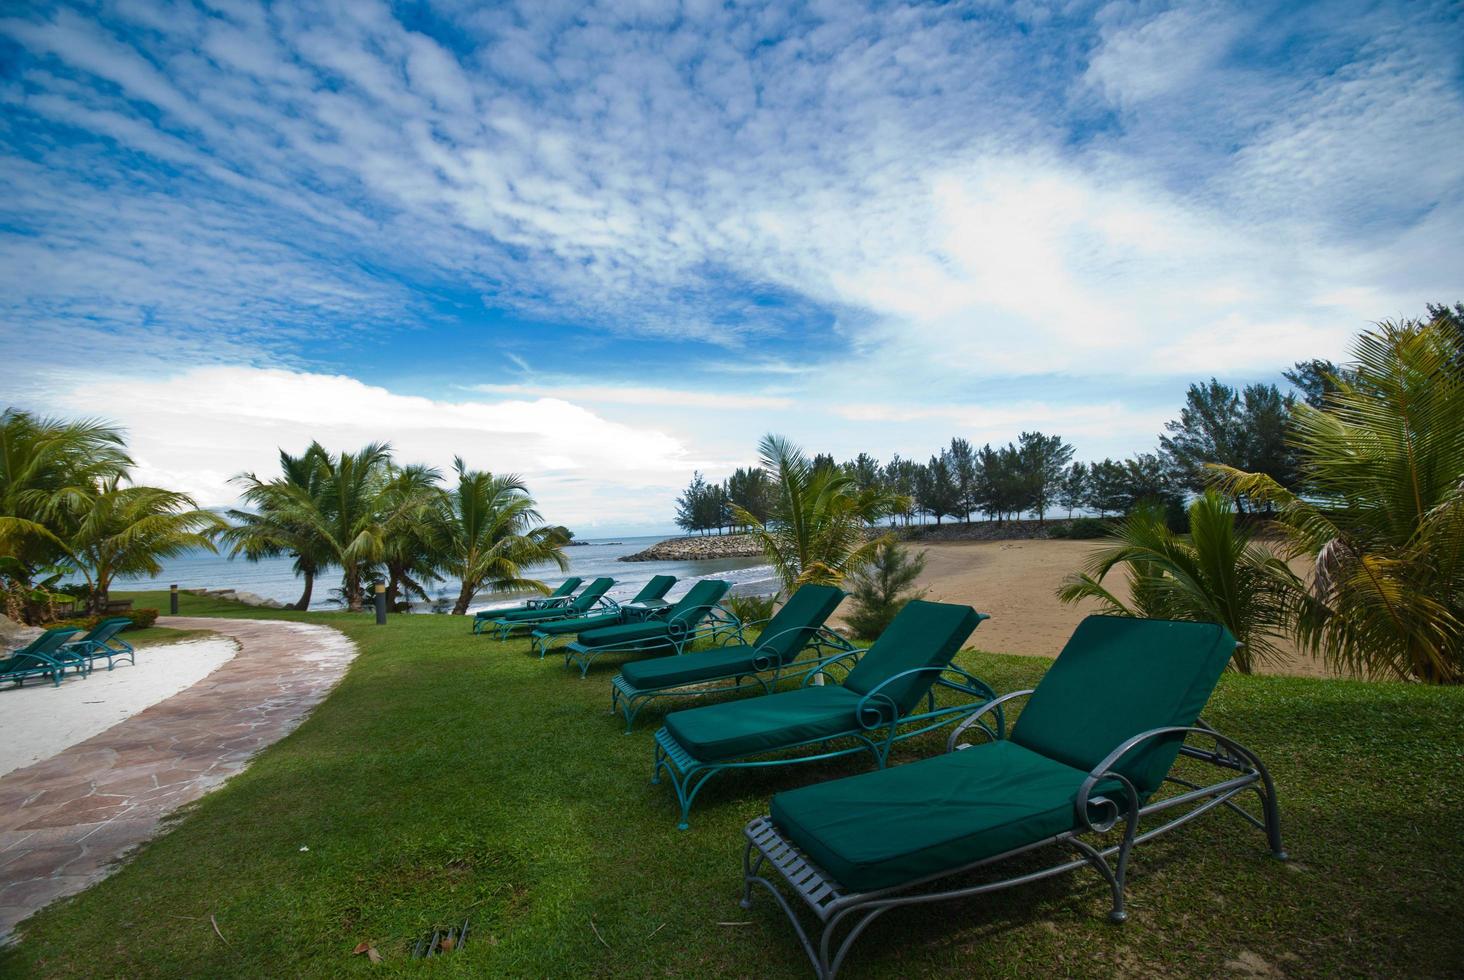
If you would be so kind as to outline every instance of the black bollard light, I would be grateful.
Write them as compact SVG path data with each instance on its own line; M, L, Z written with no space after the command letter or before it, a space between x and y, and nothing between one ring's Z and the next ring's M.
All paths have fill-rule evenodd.
M179 612L179 592L177 583L170 585L170 597L169 601L170 615L176 616Z
M385 585L381 584L377 584L374 588L375 596L374 596L376 620L376 625L385 625L387 620L387 611L385 589Z

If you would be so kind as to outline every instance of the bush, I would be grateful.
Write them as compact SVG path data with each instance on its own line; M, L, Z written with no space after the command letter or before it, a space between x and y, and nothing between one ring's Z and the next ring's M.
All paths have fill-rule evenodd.
M926 590L912 591L913 584L925 568L925 552L914 554L893 540L887 540L877 545L870 562L848 577L848 585L853 603L853 609L846 622L859 639L872 640L882 633L904 605L914 599L923 597Z
M153 626L159 615L159 610L144 608L122 612L61 620L47 624L47 628L63 627L90 630L104 620L114 618L128 618L132 623L123 632L134 630L145 629Z
M773 614L777 597L775 593L767 595L731 595L725 601L726 608L742 622L746 624L769 619Z
M1049 538L1066 539L1093 539L1106 537L1110 535L1112 528L1111 522L1103 519L1088 517L1081 517L1052 527L1049 532Z

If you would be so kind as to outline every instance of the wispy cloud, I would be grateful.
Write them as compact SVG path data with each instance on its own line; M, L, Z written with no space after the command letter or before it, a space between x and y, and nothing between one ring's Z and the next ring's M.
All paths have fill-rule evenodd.
M845 386L911 425L963 416L974 387L1025 379L1020 405L1118 405L1145 414L1123 389L1164 379L1175 401L1192 375L1270 376L1296 356L1334 356L1367 319L1418 312L1424 301L1452 298L1464 235L1464 89L1452 65L1463 16L1456 5L1003 5L622 3L393 6L377 0L201 4L132 1L99 5L30 4L0 19L0 314L0 346L24 395L85 350L131 358L493 382L472 353L490 348L521 390L605 406L685 405L754 413L842 401ZM809 443L853 438L836 413L801 412Z

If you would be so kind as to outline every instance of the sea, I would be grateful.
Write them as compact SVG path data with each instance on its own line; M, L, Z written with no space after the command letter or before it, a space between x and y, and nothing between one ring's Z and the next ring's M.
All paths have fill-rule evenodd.
M644 550L665 536L652 536L585 540L563 550L570 564L565 572L552 565L530 567L526 573L552 587L575 575L587 581L600 576L610 576L617 582L608 595L621 602L635 595L651 577L665 573L678 578L668 597L674 599L685 593L698 579L717 578L732 582L734 594L768 594L779 586L770 566L762 558L735 558L687 561L618 562L617 558ZM298 601L304 584L292 569L292 560L284 557L250 562L242 558L233 559L201 549L164 561L160 575L119 577L111 587L116 591L142 591L165 590L173 583L184 589L232 589L287 603ZM457 582L445 581L428 586L433 603L414 602L414 612L447 611L457 594ZM339 585L339 576L328 571L316 579L311 609L342 608L334 593ZM481 595L469 611L517 604L523 597L519 595Z

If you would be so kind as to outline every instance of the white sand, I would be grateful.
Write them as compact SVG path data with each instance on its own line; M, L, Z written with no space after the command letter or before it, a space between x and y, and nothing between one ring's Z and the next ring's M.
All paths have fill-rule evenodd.
M136 666L120 660L110 672L102 660L87 677L68 672L59 688L44 678L29 679L23 687L0 687L0 776L44 760L119 723L193 685L231 659L238 650L233 640L219 638L143 647L137 651Z

